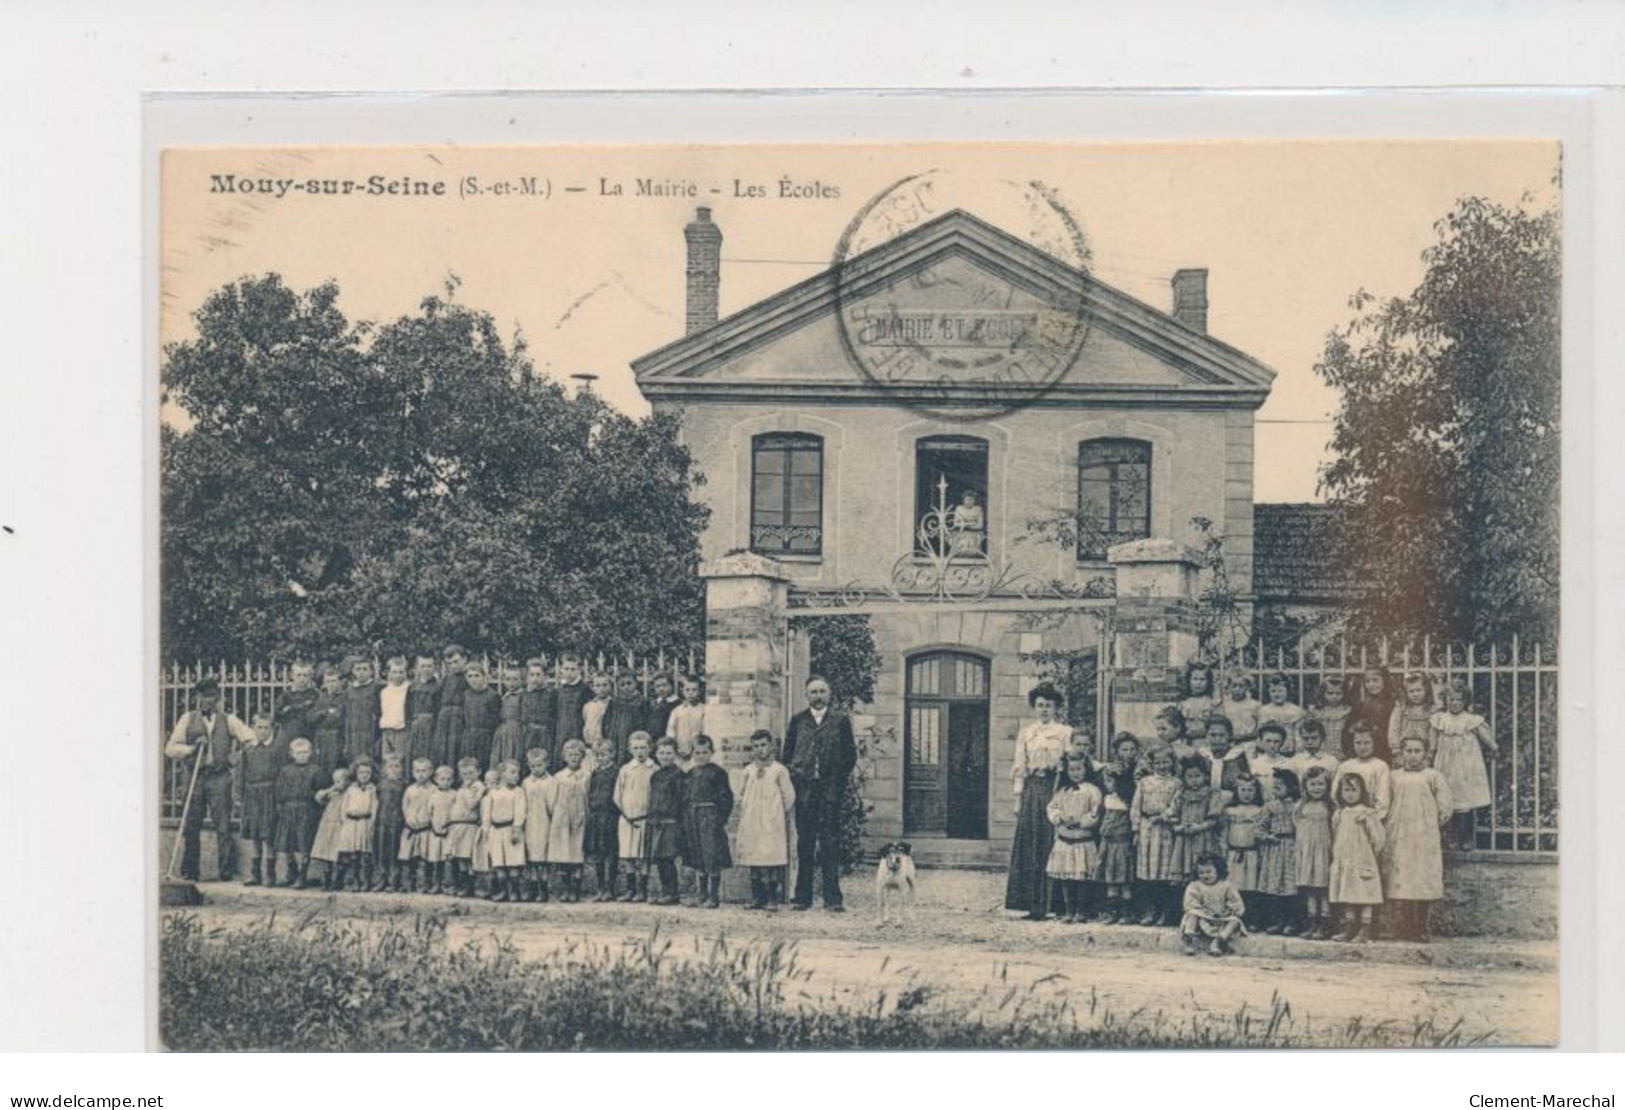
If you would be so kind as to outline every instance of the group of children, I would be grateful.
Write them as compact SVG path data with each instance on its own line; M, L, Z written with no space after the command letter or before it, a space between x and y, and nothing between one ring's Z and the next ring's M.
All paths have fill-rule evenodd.
M415 891L507 901L581 901L589 863L595 900L679 902L679 865L689 868L695 905L719 906L721 873L735 864L750 868L753 909L778 907L793 836L795 789L769 732L753 734L751 763L731 773L716 763L697 680L655 678L653 699L644 699L631 675L583 677L579 659L564 658L555 684L540 659L502 672L499 694L483 668L453 644L441 657L391 658L379 684L365 659L348 666L296 664L274 714L257 714L233 761L242 786L243 832L255 848L248 884L277 883L278 857L285 861L283 885L310 886L315 863L324 889ZM1438 708L1426 673L1406 673L1401 698L1389 699L1382 670L1365 672L1358 702L1346 704L1341 676L1327 676L1313 713L1291 702L1285 675L1270 675L1262 703L1241 675L1217 698L1210 668L1191 667L1184 699L1156 716L1154 742L1119 733L1103 765L1079 742L1063 756L1046 815L1054 832L1046 869L1062 919L1180 925L1187 947L1221 954L1246 925L1272 933L1360 942L1372 938L1379 906L1393 937L1427 940L1430 904L1444 896L1441 828L1464 850L1472 847L1476 811L1491 803L1485 755L1497 746L1460 679L1447 682ZM727 828L736 806L741 811L732 843Z
M1246 677L1232 680L1223 702L1209 696L1211 672L1193 666L1185 702L1165 707L1155 720L1156 741L1145 746L1129 732L1114 737L1111 762L1096 766L1082 745L1067 754L1047 814L1056 832L1047 867L1064 921L1088 920L1091 900L1101 921L1179 925L1189 953L1205 942L1213 955L1222 955L1246 924L1273 934L1362 942L1374 937L1374 912L1382 906L1395 939L1429 940L1429 909L1443 894L1443 829L1463 848L1471 848L1475 811L1491 801L1484 753L1497 750L1487 722L1471 711L1466 683L1450 680L1438 709L1425 673L1406 674L1403 701L1382 705L1384 677L1379 670L1364 676L1362 707L1344 706L1340 680L1324 687L1325 703L1312 715L1289 701L1286 677L1271 675L1264 704L1251 699ZM1395 763L1379 757L1378 722Z
M503 674L505 692L491 690L484 669L454 645L443 653L444 666L425 654L409 680L403 656L388 661L385 684L374 683L370 661L353 661L347 682L338 666L298 663L275 711L254 714L252 738L242 737L232 761L242 785L243 833L254 849L246 885L279 885L292 886L351 891L410 891L505 901L582 901L588 865L593 873L591 899L679 904L684 865L695 905L719 907L722 873L737 863L751 870L752 908L777 909L792 841L795 791L769 731L752 735L752 762L731 773L715 761L715 742L704 733L704 705L697 679L656 677L653 699L643 699L635 678L597 673L583 683L578 659L561 660L561 682L552 684L540 659ZM727 831L736 806L740 810L735 844ZM319 675L324 697L310 696Z
M679 903L679 862L693 871L694 904L718 907L722 872L734 864L727 826L737 798L729 773L714 761L714 741L701 733L685 754L671 735L655 740L642 729L631 734L628 761L618 765L610 740L601 737L590 755L579 737L564 742L561 766L551 772L545 749L528 750L524 778L518 759L505 759L487 770L466 756L456 769L420 758L412 763L410 784L401 785L399 757L385 756L381 777L368 756L333 771L331 784L304 797L310 744L295 740L284 776L291 781L278 812L277 850L293 855L283 885L313 885L298 854L302 830L310 829L309 861L324 865L321 885L326 890L415 892L470 897L482 894L494 901L581 901L587 864L595 874L592 899ZM755 789L748 769L741 777L742 825L740 863L778 871L787 865L794 792L775 797ZM772 735L760 738L757 763L776 768ZM658 881L658 897L651 896L651 879Z

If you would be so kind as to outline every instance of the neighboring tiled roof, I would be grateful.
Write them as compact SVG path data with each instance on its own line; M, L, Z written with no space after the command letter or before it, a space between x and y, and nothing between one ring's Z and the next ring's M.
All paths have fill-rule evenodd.
M1292 603L1335 603L1348 601L1361 591L1353 566L1339 559L1328 536L1332 513L1330 506L1312 503L1260 504L1254 505L1254 544L1253 587L1257 602Z

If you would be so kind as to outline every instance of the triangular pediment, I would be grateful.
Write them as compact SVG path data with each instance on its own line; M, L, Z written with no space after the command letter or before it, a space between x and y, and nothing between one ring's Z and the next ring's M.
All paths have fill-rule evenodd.
M1044 394L1061 402L1101 391L1142 390L1164 395L1233 395L1260 403L1274 375L1264 364L1081 272L1032 245L957 209L633 362L639 385L651 398L746 393L755 385L786 396L859 398L878 390L932 387L937 401L951 404L956 394L972 405L980 389L997 388L1003 395Z

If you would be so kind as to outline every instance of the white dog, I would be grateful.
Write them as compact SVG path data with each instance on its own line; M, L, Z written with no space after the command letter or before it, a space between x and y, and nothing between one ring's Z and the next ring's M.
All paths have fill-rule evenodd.
M901 926L904 912L912 906L916 890L915 867L911 857L911 845L906 842L895 842L885 845L877 867L876 882L878 925L883 926L892 921Z

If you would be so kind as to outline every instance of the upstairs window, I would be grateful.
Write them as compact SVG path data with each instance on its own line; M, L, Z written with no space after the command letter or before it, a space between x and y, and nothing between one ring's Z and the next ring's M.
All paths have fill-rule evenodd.
M985 557L987 549L988 492L988 449L986 441L965 435L921 438L916 444L916 497L913 540L917 554Z
M823 443L819 437L805 434L777 433L755 436L752 441L752 489L750 550L767 555L820 555L822 548Z
M1080 443L1078 461L1078 532L1077 555L1079 561L1105 560L1107 549L1116 544L1146 538L1150 535L1151 480L1151 445L1143 441L1128 439L1094 439Z

